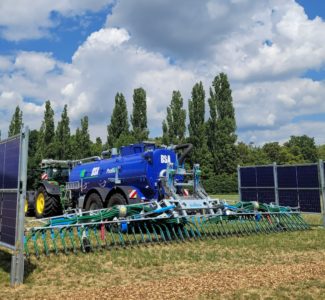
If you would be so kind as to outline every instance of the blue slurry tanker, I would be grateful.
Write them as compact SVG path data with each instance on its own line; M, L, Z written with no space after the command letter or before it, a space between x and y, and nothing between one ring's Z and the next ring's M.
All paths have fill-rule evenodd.
M69 177L63 189L62 186L49 182L41 182L41 187L35 197L35 207L44 208L44 211L37 211L36 216L40 218L46 217L60 213L57 209L59 204L63 209L72 208L79 208L87 210L94 210L115 205L130 204L155 200L160 200L168 196L172 193L182 193L183 189L181 183L186 175L185 169L183 174L178 174L177 170L181 169L186 157L192 149L192 144L185 144L172 147L158 147L153 143L140 143L121 147L118 155L116 150L111 152L110 158L96 157L87 160L75 161L71 162L67 161L63 161L65 165L70 165ZM171 180L167 180L173 176L177 177L178 186L171 186ZM38 199L44 202L38 205Z

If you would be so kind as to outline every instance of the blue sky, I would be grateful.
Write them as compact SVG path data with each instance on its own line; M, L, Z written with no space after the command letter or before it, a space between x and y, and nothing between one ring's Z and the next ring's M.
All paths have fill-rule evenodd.
M15 5L14 1L3 0L0 16L0 127L5 136L11 115L17 104L24 110L24 122L32 128L38 128L42 119L45 100L50 99L58 119L64 105L68 104L72 130L78 126L80 118L85 114L89 115L91 136L106 139L106 127L112 111L116 92L123 92L127 98L129 112L132 108L132 89L142 86L146 89L148 98L148 119L151 136L161 135L161 123L164 118L173 90L181 90L186 107L193 85L198 81L203 81L207 94L214 76L221 72L226 72L231 82L240 140L262 144L268 141L285 141L292 135L307 134L314 137L318 143L325 143L325 138L321 133L325 119L325 104L323 100L325 89L325 2L317 0L280 1L218 0L189 0L157 2L146 0L97 0L73 1L63 0L58 3L48 0L39 3Z

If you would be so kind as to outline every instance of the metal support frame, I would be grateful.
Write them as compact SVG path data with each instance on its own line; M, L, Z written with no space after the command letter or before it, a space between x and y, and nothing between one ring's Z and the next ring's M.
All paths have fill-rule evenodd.
M25 217L24 206L26 195L27 173L28 150L29 132L28 126L21 134L20 145L19 170L18 187L18 199L16 231L16 244L14 252L12 256L11 264L11 268L10 279L11 286L15 286L23 283L24 271L24 219Z
M319 160L319 165L320 183L320 191L321 207L323 223L323 227L325 227L325 183L324 164L323 160Z
M238 191L241 202L242 200L242 196L241 189L242 189L240 173L242 168L247 168L269 167L273 166L274 188L274 195L275 193L274 202L278 205L280 205L279 196L279 191L284 190L288 190L297 191L298 195L298 205L299 203L299 191L301 190L320 191L321 212L323 221L324 228L325 226L325 172L324 163L321 159L318 163L299 164L291 165L277 165L275 162L271 165L240 166L240 165L237 166L238 184ZM316 188L298 188L300 187L290 188L287 187L283 188L279 188L278 183L278 168L287 167L298 167L301 166L318 166L318 176L320 184L320 187ZM245 189L270 189L270 187L265 186L253 186L249 187L245 187ZM297 175L297 168L296 170L296 177ZM297 182L297 177L296 180Z
M241 168L239 164L237 167L238 186L239 200L240 201L242 201L241 184L241 176L240 172Z
M276 162L273 162L273 169L274 185L275 198L275 202L278 206L279 204L279 190L278 185L277 170L277 166Z

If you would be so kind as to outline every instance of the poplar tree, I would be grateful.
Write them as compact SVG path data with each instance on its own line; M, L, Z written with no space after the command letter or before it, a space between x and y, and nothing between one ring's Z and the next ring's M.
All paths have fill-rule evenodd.
M81 120L81 128L79 131L79 138L76 133L77 138L77 142L79 146L79 158L83 158L91 156L91 142L89 132L89 128L88 130L89 125L88 116L84 116Z
M233 103L230 86L226 73L220 73L214 80L210 89L210 97L208 101L210 110L210 117L208 121L207 128L208 145L213 157L213 163L216 174L221 174L225 173L230 174L236 172L237 160L236 148L235 144L237 137L235 133L236 127L235 113Z
M121 93L117 93L115 97L115 105L112 114L110 123L107 127L108 136L107 138L107 142L109 146L110 147L114 147L116 144L118 139L122 136L129 135L129 127L127 107L125 99L123 94Z
M18 134L21 132L23 125L23 112L21 111L19 106L17 106L11 120L8 133L8 137L10 137Z
M132 133L136 141L140 142L148 139L148 136L149 132L147 126L147 112L146 93L144 89L142 88L137 88L139 89L134 89L133 100L133 111L131 117L131 122L133 131Z
M67 105L65 105L63 111L61 115L61 119L58 123L56 131L56 157L59 159L66 159L71 158L71 141L70 125L70 121L68 116L68 112Z
M36 157L40 160L44 158L55 158L56 155L55 138L54 112L51 106L51 102L48 100L45 104L44 119L41 126L38 138L37 147L37 152Z
M162 143L165 145L169 145L169 140L168 127L166 121L167 120L163 120L162 125L163 134L162 139Z
M186 119L186 111L183 107L183 99L179 91L173 91L171 103L169 107L167 107L167 115L165 123L163 121L163 131L168 132L168 143L175 144L179 144L184 142L185 138L186 127L185 123ZM167 126L167 131L165 130Z
M188 104L189 120L188 131L189 129L189 142L193 144L193 149L191 153L192 162L201 164L205 162L205 158L207 150L207 142L205 126L205 93L202 82L195 84L192 90L192 94Z

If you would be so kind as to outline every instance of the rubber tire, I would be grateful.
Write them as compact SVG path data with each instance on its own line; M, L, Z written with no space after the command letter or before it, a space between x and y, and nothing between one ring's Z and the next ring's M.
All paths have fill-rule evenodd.
M89 211L91 210L95 210L103 208L103 203L100 197L97 193L93 193L91 194L90 194L86 201L85 210Z
M127 203L125 198L122 194L118 193L114 193L116 194L111 195L108 202L107 207L111 207L115 205L126 205Z
M25 209L25 216L27 217L31 217L35 216L35 207L33 207L29 201L29 199L25 199L25 206L27 201L27 212Z
M35 201L35 217L38 218L45 218L62 214L62 209L59 196L55 195L48 194L44 186L40 186L36 194ZM43 213L39 214L37 211L36 207L36 203L39 193L43 193L45 201L45 205Z

